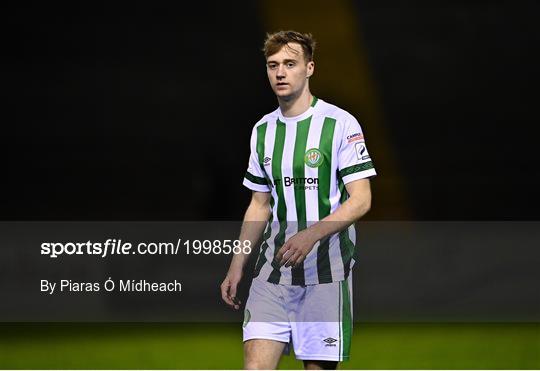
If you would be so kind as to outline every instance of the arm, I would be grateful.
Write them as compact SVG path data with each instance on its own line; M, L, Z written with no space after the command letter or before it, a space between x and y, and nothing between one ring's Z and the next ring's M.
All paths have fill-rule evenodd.
M301 263L312 249L316 242L325 238L348 227L368 212L371 206L371 192L369 178L352 181L345 186L350 196L337 210L315 224L291 237L282 247L276 255L276 259L281 265L292 266Z
M263 232L271 212L269 204L270 200L270 192L258 192L254 191L249 205L244 216L242 227L240 232L239 241L250 241L251 246L255 246L259 240ZM222 299L230 306L235 309L239 309L240 302L236 300L236 295L237 287L243 275L243 269L250 255L242 252L233 256L228 272L221 286L221 291Z

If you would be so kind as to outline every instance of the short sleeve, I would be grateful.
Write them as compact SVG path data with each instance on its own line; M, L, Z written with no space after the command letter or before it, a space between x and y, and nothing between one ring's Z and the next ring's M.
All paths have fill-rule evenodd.
M376 175L372 160L368 152L363 132L358 122L353 116L349 116L344 123L342 134L340 139L340 143L338 157L338 168L339 174L345 184L360 179L371 177Z
M266 174L262 168L257 151L257 132L256 127L252 132L250 143L250 154L248 163L248 167L243 180L243 185L250 189L254 191L263 192L270 192L271 190L269 185L268 178Z

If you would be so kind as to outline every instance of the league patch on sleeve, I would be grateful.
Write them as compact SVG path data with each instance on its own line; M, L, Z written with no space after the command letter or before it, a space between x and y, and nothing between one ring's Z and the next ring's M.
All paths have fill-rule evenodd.
M363 142L360 142L355 144L355 150L358 160L365 160L370 158L365 145Z

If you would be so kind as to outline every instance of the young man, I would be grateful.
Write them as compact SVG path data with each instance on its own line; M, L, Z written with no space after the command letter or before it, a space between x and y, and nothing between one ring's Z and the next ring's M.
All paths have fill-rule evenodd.
M241 241L251 241L252 245L263 239L245 311L244 328L244 367L250 369L274 369L292 341L297 359L303 360L305 369L321 369L336 368L338 362L348 358L352 331L351 269L354 263L355 235L353 223L360 218L370 209L371 197L369 178L376 174L366 148L363 133L356 119L347 112L312 95L309 88L309 80L314 72L313 50L315 44L310 34L303 34L293 31L281 31L267 36L264 47L269 81L280 106L255 124L251 139L251 155L243 184L254 192L246 212L240 236ZM238 310L241 303L236 297L237 286L241 279L248 254L238 254L233 257L226 277L221 286L222 299L232 307Z

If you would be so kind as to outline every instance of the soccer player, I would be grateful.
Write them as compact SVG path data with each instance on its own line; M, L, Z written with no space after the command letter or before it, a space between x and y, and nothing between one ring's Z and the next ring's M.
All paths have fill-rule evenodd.
M252 191L252 198L246 212L239 239L255 244L263 237L244 314L243 334L244 346L244 367L248 369L276 369L282 354L287 352L291 341L297 358L303 360L305 369L335 369L339 361L348 359L352 332L351 270L354 263L355 241L354 223L370 209L371 197L369 178L376 175L360 125L350 113L311 95L309 81L315 71L313 57L315 43L311 35L292 31L281 31L267 36L264 46L268 79L280 106L256 123L252 131L249 163L243 184ZM236 295L248 254L238 254L233 257L227 274L221 286L222 299L232 308L239 309L241 304Z

